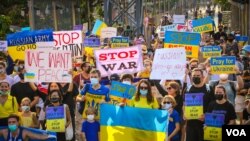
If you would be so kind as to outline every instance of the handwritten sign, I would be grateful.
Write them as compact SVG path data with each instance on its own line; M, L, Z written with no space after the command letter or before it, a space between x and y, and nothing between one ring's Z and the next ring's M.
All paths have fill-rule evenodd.
M56 48L54 46L54 42L36 42L37 49L41 49L48 50L46 49L51 50L56 50Z
M171 25L163 26L160 28L159 37L160 39L164 39L165 37L165 32L168 31L177 31L177 24L173 24Z
M119 74L130 73L136 73L140 71L142 71L143 67L142 56L142 50L140 46L141 45L139 45L127 48L106 49L99 50L95 50L95 54L96 62L97 69L101 71L102 76L108 76L115 73Z
M205 94L201 93L186 93L185 96L185 101L184 114L187 119L198 119L202 116L203 112L203 95Z
M188 28L186 25L183 25L177 24L177 31L182 32L187 32Z
M213 22L211 18L212 17L205 17L207 18L202 18L197 20L193 20L192 22L193 28L193 32L203 33L206 32L213 31Z
M30 49L36 49L36 42L42 42L53 41L53 31L51 30L36 30L34 31L27 31L19 32L12 34L8 34L7 37L8 48L7 49L13 60L20 59L20 60L24 60L25 56L25 50Z
M185 15L173 15L173 23L176 24L184 24L185 22Z
M0 51L7 51L7 41L1 41L0 39Z
M110 94L111 103L115 105L120 103L123 102L124 99L128 99L129 100L133 97L136 92L136 87L132 85L123 84L123 83L115 81L112 81L111 85Z
M219 46L206 46L202 47L202 50L203 58L217 57L221 56L221 47Z
M180 32L170 31L166 31L165 35L164 46L166 48L171 48L184 47L186 50L186 56L189 57L198 58L199 42L200 44L201 37L199 33Z
M205 123L206 127L204 129L204 140L222 140L222 128L221 128L224 123L224 122L225 117L224 114L218 114L210 113L206 113L205 116Z
M118 36L117 35L117 28L111 27L108 27L101 29L101 37L102 39L106 38L110 38Z
M113 48L128 47L129 47L129 38L127 37L115 37L111 38L111 47Z
M69 70L72 69L72 61L71 52L69 51L64 51L52 50L54 51L48 50L26 50L25 63L26 72L25 77L25 81L30 82L68 82L68 83L72 81L72 77L69 73Z
M57 31L53 32L54 44L55 42L54 46L55 46L57 50L71 51L72 53L72 57L81 56L82 56L83 47L82 44L82 34L80 30L76 30L74 31Z
M235 67L236 57L234 56L226 56L224 57L213 57L210 59L211 71L212 74L224 74L222 73L230 74L234 74L235 72Z
M64 118L64 113L65 115L64 110L64 106L56 106L54 107L47 107L46 110L46 118L49 119L57 119Z
M186 66L186 58L185 49L183 48L168 48L170 49L165 48L163 49L157 49L155 53L154 59L152 67L152 71L150 75L150 79L157 79L176 80L182 80L184 77Z

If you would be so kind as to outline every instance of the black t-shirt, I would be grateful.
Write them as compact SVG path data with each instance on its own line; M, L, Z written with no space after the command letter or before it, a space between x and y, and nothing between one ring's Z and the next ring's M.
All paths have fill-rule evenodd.
M226 103L220 104L219 104L215 101L214 101L210 103L208 107L208 111L206 112L220 114L224 114L225 116L224 124L228 124L230 120L233 120L237 118L236 115L234 107L229 101L224 102Z
M72 115L72 111L73 113L75 109L75 102L74 98L79 94L77 85L75 84L74 83L72 92L67 92L67 91L69 87L69 83L67 84L63 87L62 86L63 96L63 101L62 103L66 104L70 107L69 108Z
M250 113L248 113L246 107L243 111L243 120L250 120Z
M38 95L37 91L35 91L30 87L29 82L21 83L23 82L19 82L15 84L11 87L11 95L16 97L18 104L20 105L23 98L27 97L32 101L33 101L35 96L39 96ZM31 110L33 112L35 112L35 107L32 107Z

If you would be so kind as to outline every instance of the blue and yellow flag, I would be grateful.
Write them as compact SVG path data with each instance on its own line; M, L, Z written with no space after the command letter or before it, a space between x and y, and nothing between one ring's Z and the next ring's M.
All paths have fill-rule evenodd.
M157 110L141 108L125 107L127 106L123 107L116 106L109 104L101 104L101 110L100 114L101 118L100 117L101 128L100 135L101 141L161 141L165 140L167 134L168 120L168 112L165 110Z
M95 24L92 31L92 34L100 36L101 34L101 30L104 28L108 26L104 23L104 22L100 20L96 20Z

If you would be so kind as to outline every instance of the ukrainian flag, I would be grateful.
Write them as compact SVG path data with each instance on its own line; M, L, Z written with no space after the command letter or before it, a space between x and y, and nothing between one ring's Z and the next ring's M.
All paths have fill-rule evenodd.
M165 140L167 132L168 122L168 114L166 110L157 110L141 108L127 107L122 107L116 106L109 104L101 104L100 118L101 128L100 135L101 141L161 141Z
M95 24L92 31L92 34L100 36L101 34L101 30L104 28L108 26L104 23L104 22L100 20L96 20Z

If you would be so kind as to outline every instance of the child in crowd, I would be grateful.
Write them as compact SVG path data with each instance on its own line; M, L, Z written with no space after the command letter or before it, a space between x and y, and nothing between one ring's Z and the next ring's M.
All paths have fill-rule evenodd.
M82 135L81 133L83 140L84 141L99 141L100 124L99 122L94 119L97 112L93 107L88 107L90 108L87 108L86 112L85 112L87 116L87 120L82 123Z
M38 120L35 112L31 112L30 110L30 106L31 100L27 97L26 97L22 99L21 104L21 110L20 114L22 126L30 128L38 128L39 126Z

